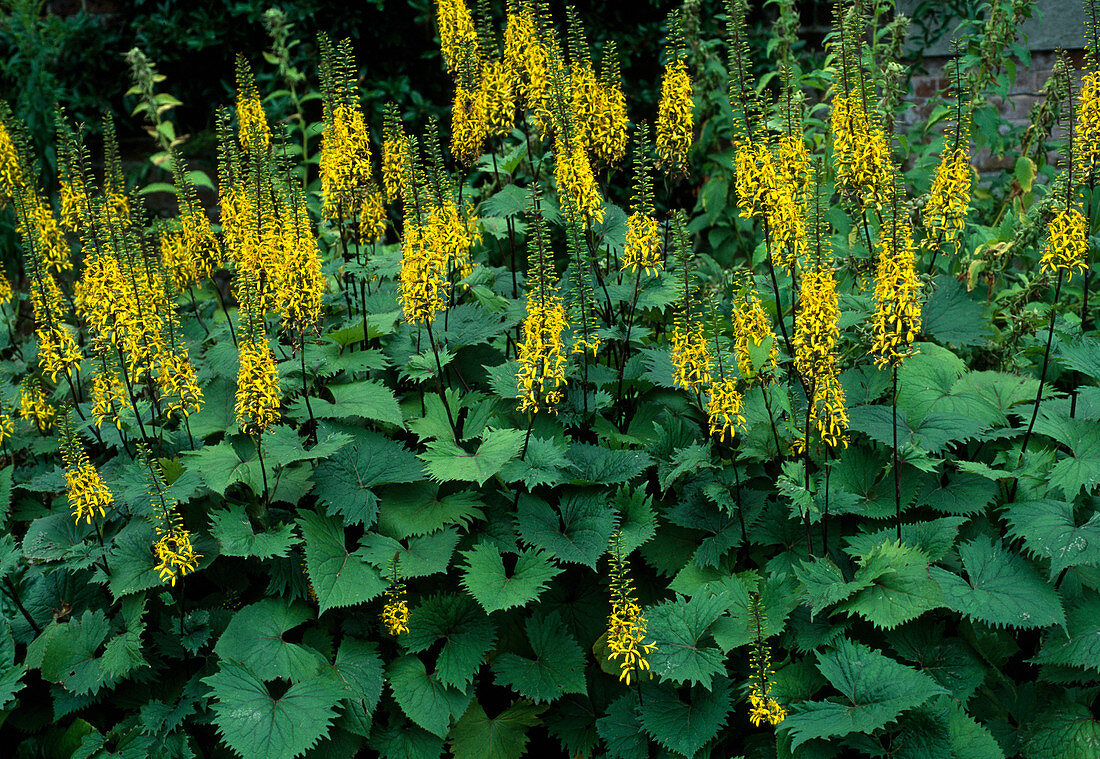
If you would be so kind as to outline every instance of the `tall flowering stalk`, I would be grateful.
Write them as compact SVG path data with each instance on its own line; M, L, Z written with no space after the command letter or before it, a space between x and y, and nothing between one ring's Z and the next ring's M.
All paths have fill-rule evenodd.
M91 525L94 519L102 519L114 503L114 498L95 466L91 463L75 429L70 413L66 411L60 417L60 442L62 457L65 464L65 476L70 509L76 525L83 521Z
M609 653L608 660L617 662L620 669L620 681L629 685L632 677L638 678L642 672L648 672L652 678L647 657L657 649L656 644L647 640L647 621L642 613L631 577L627 558L623 553L622 535L617 530L611 537L609 556L610 597L611 607L606 636Z
M196 552L193 546L191 533L185 528L178 507L178 502L168 491L160 466L143 443L138 443L139 454L147 472L147 489L151 503L157 537L153 545L153 555L157 562L155 568L162 583L175 586L176 582L196 570L203 555Z
M759 594L754 593L750 599L750 616L753 626L753 639L750 663L749 698L750 705L749 720L756 728L766 723L776 727L787 717L787 711L771 694L773 672L771 664L771 652L763 633L764 623L764 610Z
M717 436L720 442L725 442L727 437L732 439L738 430L744 430L745 420L743 413L743 397L738 388L735 378L727 376L725 355L720 341L718 323L717 310L711 302L710 306L713 334L714 350L717 366L717 373L709 389L709 397L707 405L708 427L710 435Z
M925 243L932 246L932 258L929 264L929 274L933 271L937 255L941 249L957 250L969 207L973 173L970 162L969 111L964 112L963 105L964 94L960 60L957 55L955 65L955 94L956 98L954 122L944 138L944 145L923 215L927 234Z
M704 319L692 308L692 294L694 275L693 255L686 228L686 222L682 211L677 211L672 218L672 235L677 254L681 278L682 309L676 318L673 330L670 336L671 350L671 360L674 366L674 379L678 386L698 395L712 383L713 359L704 331Z
M667 59L662 77L657 119L655 124L657 153L660 164L670 173L686 172L688 152L693 142L694 120L693 84L688 70L680 14L673 14L670 18L670 36L666 51Z
M389 634L394 637L409 632L409 612L405 584L401 580L399 574L399 558L395 555L390 564L390 574L387 588L385 592L385 601L381 617L384 627Z

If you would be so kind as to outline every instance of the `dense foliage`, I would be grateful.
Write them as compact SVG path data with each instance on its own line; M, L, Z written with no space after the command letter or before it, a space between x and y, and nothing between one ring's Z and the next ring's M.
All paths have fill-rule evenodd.
M838 6L821 67L804 57L793 1L778 0L779 22L763 51L750 44L743 1L730 0L720 39L692 1L669 16L651 113L623 85L614 44L593 57L582 21L568 8L559 24L541 2L509 0L504 27L458 0L436 2L442 65L454 84L449 125L411 122L393 104L372 124L351 42L319 37L315 90L295 55L287 16L269 13L268 77L237 56L235 106L217 111L218 177L189 169L168 114L177 103L148 57L132 54L132 95L172 182L137 185L124 176L113 121L104 121L105 151L92 154L83 126L58 108L48 137L0 103L0 211L18 231L22 265L0 281L0 591L0 711L6 743L16 757L398 757L675 756L1085 759L1100 753L1100 343L1089 286L1100 131L1099 37L1092 12L1086 72L1060 59L1026 130L1009 128L996 109L1028 52L1014 37L1027 2L995 0L959 32L946 91L920 106L906 101L899 57L908 24L884 2ZM980 178L971 166L979 150L1009 168ZM31 149L49 138L57 181ZM323 121L311 123L301 105L323 103Z

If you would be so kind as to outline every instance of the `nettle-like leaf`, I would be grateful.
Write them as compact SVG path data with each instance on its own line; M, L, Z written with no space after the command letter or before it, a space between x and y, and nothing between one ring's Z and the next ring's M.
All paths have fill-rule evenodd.
M409 632L402 636L402 644L410 653L421 653L441 643L433 674L441 683L465 691L496 641L496 628L488 616L467 596L444 593L428 597L414 607L410 613Z
M16 649L10 625L6 620L0 620L0 710L8 707L16 695L24 686L21 680L26 671L26 665L16 663Z
M1028 735L1022 746L1021 756L1027 759L1091 759L1097 755L1097 750L1100 745L1100 721L1096 720L1088 707L1077 704L1069 704L1042 713L1029 725Z
M647 610L648 634L657 647L648 657L651 671L663 681L678 683L700 684L709 689L714 676L724 672L724 654L717 646L706 643L711 627L726 610L729 598L724 595L710 597L698 595L692 598L668 601Z
M96 695L103 687L114 685L115 679L106 671L101 657L97 655L99 648L106 640L110 632L110 625L102 610L88 610L77 619L43 631L43 637L48 635L40 664L42 679L61 684L69 691L77 695Z
M243 759L293 759L303 754L325 736L336 713L335 706L348 694L344 684L327 675L317 675L296 682L278 696L251 668L237 664L223 662L218 672L202 680L210 686L215 723L224 743Z
M387 677L395 699L402 710L413 722L429 732L441 738L447 735L452 721L464 714L472 699L472 695L465 695L459 690L443 684L436 675L428 675L423 662L417 656L405 655L393 660L387 668Z
M897 415L897 439L899 447L912 445L934 455L943 452L951 442L971 439L977 436L986 429L986 425L968 416L959 414L931 413L923 417L918 424L912 424L906 420L906 412L899 408ZM894 426L893 409L887 405L865 405L849 409L850 429L865 434L873 440L887 446L893 446Z
M461 552L467 562L463 569L462 585L488 613L523 606L536 599L546 587L547 583L560 573L561 569L554 564L547 554L536 549L527 549L520 552L511 571L507 570L499 548L491 542L483 541L470 550Z
M211 535L217 539L220 545L222 555L268 559L274 557L286 557L292 548L301 542L290 524L284 524L264 532L256 533L243 504L233 504L228 509L211 512Z
M595 569L597 561L605 552L611 535L615 527L615 515L607 506L605 496L597 491L570 490L560 493L557 506L552 506L542 499L532 495L521 496L518 505L517 521L520 537L529 545L549 552L561 562L579 564Z
M900 664L865 645L844 638L831 650L819 654L818 669L834 688L842 694L842 699L802 702L791 705L790 714L777 729L792 736L792 750L813 738L826 739L857 733L868 733L883 728L907 710L920 706L930 698L945 691L927 675Z
M529 739L528 729L540 724L539 716L546 708L521 699L490 719L479 701L472 701L466 711L454 726L449 735L448 742L455 759L485 759L489 757L504 759L518 759L523 756Z
M1066 417L1048 417L1036 426L1036 430L1050 436L1071 450L1072 456L1060 459L1049 472L1048 479L1051 489L1058 489L1066 499L1072 500L1083 489L1090 494L1100 483L1100 425L1090 419L1078 419Z
M317 444L307 451L295 430L287 425L278 425L265 431L261 439L261 449L264 455L264 464L273 468L284 467L297 462L318 460L326 458L342 448L352 440L351 436L341 432L328 432Z
M484 519L483 502L471 491L461 491L440 497L438 484L425 481L405 486L387 487L382 498L378 522L379 532L402 540L412 536L434 533L453 524L466 530L475 520Z
M345 529L341 520L318 513L304 511L297 521L301 528L305 544L306 568L316 594L321 614L332 608L351 606L373 599L385 590L387 583L376 569L367 561L365 548L351 553L345 547Z
M314 676L325 661L319 652L300 644L283 640L288 632L313 618L313 612L301 602L291 604L275 599L265 599L237 611L213 649L224 662L236 663L272 678L282 678L294 682Z
M416 482L424 477L423 466L402 444L371 431L365 431L353 443L343 448L317 466L313 476L314 481L324 485L317 490L320 502L326 506L329 514L341 514L347 524L358 524L368 528L374 524L378 511L378 498L372 489L385 484Z
M903 523L901 545L917 549L926 556L928 561L936 561L943 558L954 547L958 529L967 521L962 517L944 517L942 518ZM861 556L868 554L874 547L895 541L896 527L891 526L872 532L855 535L845 538L849 545L844 551L850 555Z
M528 490L541 486L558 485L568 479L569 460L566 455L567 446L556 438L545 439L537 436L532 436L529 441L524 458L511 461L501 471L502 476L506 482L522 481Z
M473 481L480 485L496 474L510 461L519 455L523 444L524 431L511 427L488 431L475 453L468 452L451 440L434 440L426 443L427 451L418 456L426 462L426 468L433 479L440 482L455 481Z
M716 680L711 687L694 686L687 694L687 701L683 700L678 691L662 687L643 688L644 696L641 700L640 719L647 734L664 747L685 757L692 757L709 741L714 738L725 724L731 705L731 683L724 677Z
M1007 626L1025 629L1046 627L1055 624L1064 625L1065 617L1060 598L1056 592L1023 557L1009 552L989 539L979 538L960 545L959 550L968 581L945 569L934 567L930 572L943 591L944 602L948 607L969 618L995 626Z
M598 485L602 486L625 483L640 475L643 470L652 463L651 457L643 451L621 449L617 450L584 443L575 443L569 449L567 456L570 462L571 482L577 485Z
M333 403L319 398L311 398L310 404L315 419L343 419L354 417L383 422L404 428L404 421L400 408L392 391L381 383L371 380L364 380L348 384L331 386L329 390L334 398ZM287 416L300 422L308 420L309 414L304 404L293 405Z
M1100 566L1100 512L1094 512L1084 524L1077 526L1072 504L1063 501L1040 500L1019 502L1008 505L1006 517L1010 525L1009 535L1022 539L1030 554L1050 560L1050 578L1054 578L1067 568L1081 565Z
M223 498L230 486L242 482L254 492L259 492L262 488L262 477L251 441L246 446L238 441L226 439L215 445L206 445L198 450L184 453L188 466L199 472L206 486Z
M1056 629L1048 633L1037 655L1031 660L1035 663L1084 668L1100 673L1100 597L1093 593L1075 601L1067 615L1066 632Z
M923 304L921 321L923 331L938 341L959 346L968 346L984 343L993 332L988 315L989 306L971 297L963 286L952 276L940 276L935 278L931 297Z
M371 716L380 699L384 681L384 666L375 643L346 637L341 643L331 670L332 675L345 686L346 695L344 717L346 723L353 722L360 726L363 735L369 734Z
M439 759L443 753L444 743L443 739L424 730L415 724L399 717L389 727L373 730L369 746L377 752L382 759Z
M597 731L607 750L607 755L613 759L646 759L649 755L647 738L641 723L638 706L638 698L636 693L624 693L612 702L607 708L603 716L596 720Z
M458 531L451 528L410 539L407 546L391 538L375 533L368 533L361 540L361 555L384 574L395 557L397 558L403 578L417 578L445 572L449 565L451 557L459 539Z
M936 701L943 710L948 731L948 739L953 756L957 759L1006 759L1003 750L989 730L968 715L962 706L945 697L937 697Z
M860 566L855 575L855 582L867 584L838 606L837 609L857 614L879 628L890 629L909 621L942 604L942 593L937 582L930 577L927 557L920 550L894 542L874 546L860 561Z
M162 583L156 568L157 561L153 555L152 547L156 538L154 526L144 521L131 521L116 535L109 553L109 564L111 568L109 587L116 600L124 596L152 588L159 587Z
M509 652L499 654L493 663L496 684L510 688L520 695L537 703L549 703L568 693L585 694L587 689L584 674L584 653L566 627L557 613L537 614L528 618L525 627L527 639L533 653L533 658Z

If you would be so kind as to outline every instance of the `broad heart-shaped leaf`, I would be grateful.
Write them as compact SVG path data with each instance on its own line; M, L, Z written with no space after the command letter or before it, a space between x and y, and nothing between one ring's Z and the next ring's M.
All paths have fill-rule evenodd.
M380 759L439 759L443 753L444 744L443 739L428 732L406 719L397 718L387 727L374 729L371 734L370 748L378 752Z
M1073 505L1064 501L1048 500L1015 502L1007 507L1007 518L1011 526L1009 534L1022 539L1031 555L1050 559L1050 578L1055 578L1067 567L1082 565L1100 566L1100 512L1095 512L1085 524L1078 526L1075 521Z
M584 653L563 623L557 611L549 614L536 614L528 618L525 626L527 638L533 652L533 658L507 652L498 655L492 664L496 683L510 688L520 695L537 703L548 703L568 693L584 694L587 690L584 674Z
M502 610L525 605L538 597L545 588L547 583L561 572L545 553L534 549L526 549L520 553L513 569L510 573L506 571L502 555L494 543L483 541L470 550L461 552L467 562L463 570L462 584L487 612Z
M102 687L114 684L114 679L106 672L101 659L97 657L98 648L105 641L110 630L109 622L101 610L85 611L80 618L59 626L48 639L41 663L41 675L44 680L63 684L66 690L78 695L95 695Z
M992 332L987 313L988 306L972 298L957 280L950 276L939 276L934 279L934 289L931 296L922 306L922 327L924 332L941 342L961 346L975 345L984 342Z
M274 468L283 467L301 461L323 459L328 457L351 441L351 436L341 432L330 432L313 447L307 451L297 433L293 428L286 425L279 425L265 431L261 439L261 448L264 454L264 464Z
M520 453L525 431L511 428L489 430L475 453L471 454L450 440L434 440L426 443L427 451L419 456L426 462L426 467L432 478L440 482L455 481L475 481L480 486Z
M223 662L236 663L273 678L282 678L295 682L313 676L326 662L319 652L302 645L285 641L283 635L314 617L311 611L303 602L288 604L282 600L266 599L238 610L219 639L214 649Z
M897 415L897 440L899 447L911 444L932 454L942 453L951 441L971 439L983 431L987 426L961 414L930 413L922 419L919 425L910 425L906 420L906 413L899 408ZM864 405L850 409L850 429L867 434L871 439L888 446L893 446L893 409L888 405Z
M291 524L280 525L271 530L258 533L254 532L252 525L243 505L233 503L228 509L211 512L211 533L219 542L222 555L268 559L274 557L286 557L292 547L301 542L294 532Z
M439 496L439 484L423 481L409 485L389 487L384 491L377 530L382 534L402 540L412 536L432 533L450 525L459 525L465 529L476 519L482 519L484 505L473 491L465 491Z
M446 571L455 547L459 541L458 531L451 527L432 534L410 538L407 548L396 540L376 533L367 533L360 541L362 556L385 574L388 570L391 562L397 558L401 576L406 579L422 577Z
M647 687L642 689L645 696L641 699L640 718L645 731L656 741L666 748L686 757L691 757L718 733L725 724L731 705L731 684L723 677L717 679L712 687L703 688L697 685L690 690L687 701L682 700L678 691L665 687Z
M473 695L465 695L460 691L445 685L433 676L429 676L423 663L417 656L406 655L393 660L387 668L388 681L398 704L406 715L415 723L429 732L441 738L446 736L452 719L456 719L465 712Z
M318 600L320 613L336 607L351 606L375 598L385 590L387 583L375 568L368 563L361 549L351 554L345 547L345 529L341 520L309 511L302 513L298 520L305 542L306 567Z
M842 570L828 557L814 557L808 560L803 560L793 568L796 577L803 586L802 596L811 609L811 613L815 615L830 605L846 599L859 590L867 587L871 581L865 577L845 582Z
M1030 660L1035 663L1084 668L1100 674L1100 597L1093 593L1075 602L1067 614L1067 632L1056 629L1049 631L1035 659Z
M162 584L156 569L157 560L153 556L152 547L156 539L154 527L143 520L133 520L116 535L109 556L109 563L111 570L109 585L112 595L117 599L130 594L156 587Z
M313 475L314 481L324 485L317 488L319 500L327 507L329 514L340 513L347 524L358 524L368 527L373 526L378 510L378 498L371 489L382 484L416 482L424 477L423 466L411 452L398 442L371 431L363 431L353 443L341 449L330 458L318 464Z
M223 662L218 672L203 679L212 690L214 721L225 744L243 759L293 759L303 754L327 733L332 720L336 716L335 705L348 694L345 686L337 680L326 675L310 677L294 684L279 697L274 697L263 680L252 669L236 664Z
M1009 552L989 539L978 538L960 546L959 551L969 582L944 569L934 567L930 572L943 591L945 605L966 617L995 626L1007 626L1025 629L1046 627L1055 624L1064 625L1065 617L1060 598L1054 590L1023 557Z
M855 581L868 583L846 601L838 605L837 609L857 614L881 629L890 629L916 618L924 612L942 604L942 593L937 583L930 577L927 557L917 549L895 542L876 545L860 560L860 566L855 575Z
M409 632L402 635L401 642L410 653L424 652L441 642L433 674L442 684L465 690L496 642L496 627L483 610L467 596L447 593L429 596L411 610L409 624Z
M571 479L573 484L584 485L607 485L624 483L639 475L653 461L645 451L611 449L606 447L583 443L574 443L566 454L570 462Z
M607 755L613 759L646 759L649 755L647 739L641 725L638 706L638 696L634 693L624 693L609 705L603 716L596 720L596 728L607 749Z
M791 734L793 749L810 739L839 737L853 733L869 733L883 727L907 710L919 706L933 696L946 692L927 675L905 666L864 645L843 638L834 649L819 654L818 670L842 694L843 699L824 701L805 701L791 705L791 713L777 729Z
M392 391L380 382L364 380L348 384L331 386L328 388L335 398L334 402L316 398L311 399L311 405L315 419L343 419L354 417L384 422L400 427L404 427L404 422L399 405ZM294 407L288 415L298 421L308 420L308 412L303 405Z
M521 496L518 506L517 522L520 534L525 543L553 554L559 561L584 565L594 570L599 559L605 552L615 525L615 514L608 506L605 495L598 491L569 490L562 493L556 508L534 495Z
M481 704L474 699L451 731L447 740L455 759L518 759L523 756L529 739L527 733L529 728L540 724L539 716L546 708L524 700L517 701L493 718L489 718Z
M522 459L513 460L502 469L502 475L506 482L523 481L528 490L538 486L557 485L568 479L567 472L570 463L566 456L567 449L564 443L552 438L546 439L533 435L529 440L526 452Z
M711 627L727 608L728 599L725 595L707 596L700 594L692 598L671 600L649 609L647 614L649 638L658 646L648 657L651 671L666 682L700 684L709 689L714 676L724 671L724 654L717 646L705 644L704 638L708 637Z
M1100 723L1086 706L1078 704L1067 705L1041 713L1029 726L1029 734L1023 745L1021 756L1027 759L1095 759L1100 749Z
M370 718L381 697L384 679L384 668L376 643L348 637L342 641L331 669L332 675L346 686L345 706L353 713L346 715L368 725Z
M1090 494L1100 483L1100 426L1094 420L1064 418L1056 420L1043 420L1048 423L1041 426L1037 425L1036 429L1050 435L1060 443L1069 447L1074 455L1062 459L1056 463L1048 475L1050 487L1059 489L1067 500L1073 500L1083 487Z
M258 462L254 456L254 449L251 458L245 458L233 441L226 439L215 445L206 445L198 450L184 453L189 467L198 470L206 486L219 495L224 497L229 487L236 483L243 483L258 493L257 482L262 480Z

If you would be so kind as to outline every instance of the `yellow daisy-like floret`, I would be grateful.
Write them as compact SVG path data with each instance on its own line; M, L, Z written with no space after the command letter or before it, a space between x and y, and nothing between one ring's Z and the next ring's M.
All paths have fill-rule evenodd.
M91 463L70 422L63 419L63 430L61 448L66 468L65 476L71 513L77 525L83 520L90 524L95 517L102 518L114 502L113 496L97 470Z
M879 367L900 365L911 353L911 345L921 328L920 285L916 272L911 228L906 219L896 218L884 226L879 249L879 257L876 275L872 352Z
M954 248L964 227L969 206L973 171L970 164L970 158L967 149L960 147L945 153L941 160L932 184L928 202L924 210L925 225L930 237L941 240L946 247Z
M712 357L708 342L704 334L703 325L699 322L685 324L678 318L670 337L671 347L671 359L675 369L674 376L677 386L694 392L701 392L712 382Z
M864 208L875 207L881 210L890 197L893 181L890 160L890 147L888 137L881 127L871 122L859 97L839 95L832 102L831 126L833 137L833 155L837 178L837 184L858 198Z
M239 369L235 403L236 418L241 431L250 434L260 434L279 420L281 402L278 371L274 355L265 340L241 339L239 347Z
M190 533L177 525L173 524L172 528L160 534L153 547L154 556L158 560L155 568L162 582L168 582L173 587L178 579L196 570L198 562L203 556L195 551L192 545Z
M559 199L562 205L574 208L582 219L594 222L602 222L604 214L603 204L587 153L578 141L565 139L559 134L555 141L556 162L555 177Z
M743 397L737 389L736 382L728 379L721 379L714 382L710 388L710 398L708 404L708 417L709 431L711 435L717 435L721 441L725 441L727 436L734 437L737 430L744 429L745 421L743 414Z
M658 115L655 126L657 155L662 164L672 170L678 170L686 166L688 151L692 145L694 124L693 111L692 83L685 60L675 59L666 64L662 81L660 100L658 106Z
M776 336L772 328L769 316L755 290L750 288L738 297L733 307L733 318L735 338L734 347L740 374L747 381L751 382L758 379L767 384L776 376L778 352ZM762 366L756 367L753 360L753 352L766 344L770 345L768 355Z
M541 410L552 410L562 398L562 388L565 383L566 352L564 347L563 334L567 325L567 315L563 300L548 285L547 290L542 296L528 296L527 313L523 326L523 338L518 347L518 358L520 366L517 377L520 394L519 411L535 413Z
M1040 265L1042 270L1057 274L1068 274L1070 278L1076 271L1085 271L1088 252L1088 223L1084 215L1077 208L1058 208L1048 226L1048 239L1043 249Z
M1078 125L1077 140L1074 145L1079 164L1086 177L1096 171L1097 158L1100 154L1100 71L1093 71L1085 74L1082 79L1081 88L1078 98L1078 111L1076 120Z
M19 401L19 413L20 417L34 422L39 430L43 435L52 430L57 412L50 402L39 382L33 378L28 377L20 384Z
M659 222L649 214L637 210L628 217L627 235L623 255L622 270L634 272L641 268L647 275L654 275L663 268L663 261L660 254L661 242Z

